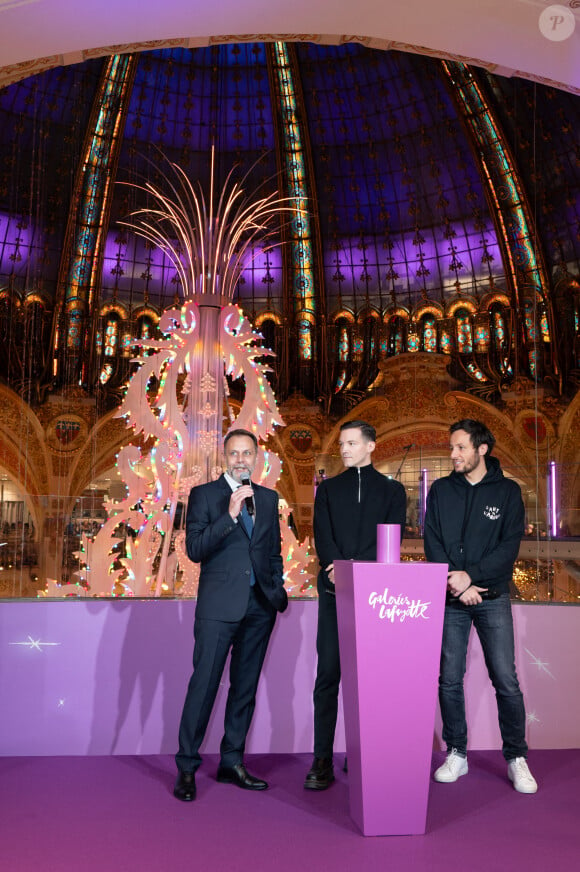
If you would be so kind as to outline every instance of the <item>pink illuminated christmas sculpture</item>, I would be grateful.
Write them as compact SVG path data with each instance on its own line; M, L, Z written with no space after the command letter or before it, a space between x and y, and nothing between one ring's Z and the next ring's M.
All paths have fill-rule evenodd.
M212 150L211 181L207 199L200 186L193 186L179 166L170 163L164 186L168 194L150 183L134 187L148 197L152 207L136 210L124 224L161 249L176 269L184 298L181 307L164 312L159 324L161 338L134 340L141 351L134 360L136 367L116 415L125 419L135 442L120 449L116 462L127 491L124 500L105 502L108 518L94 538L84 536L79 557L83 566L77 574L90 596L159 596L166 592L194 596L197 586L197 568L185 555L184 532L175 526L177 505L186 503L191 486L219 477L224 411L227 407L231 426L252 430L263 443L276 426L283 426L263 359L273 355L232 300L243 268L256 250L272 248L280 214L300 212L296 201L273 194L247 198L241 185L229 175L220 196L214 190L214 155ZM273 487L280 476L281 464L278 456L261 448L255 480ZM228 403L227 377L245 380L244 400L236 418ZM305 581L304 568L294 563L289 586L302 586Z

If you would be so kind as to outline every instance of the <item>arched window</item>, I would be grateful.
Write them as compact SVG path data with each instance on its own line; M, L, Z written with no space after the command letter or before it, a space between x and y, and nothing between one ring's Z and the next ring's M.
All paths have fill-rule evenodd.
M506 321L504 315L502 304L497 303L492 306L490 313L490 324L492 339L492 346L499 354L507 349L507 336Z
M8 291L2 290L0 293L0 323L3 328L7 325L10 319L10 300Z
M257 316L254 323L255 329L260 332L261 338L260 345L264 352L273 352L277 355L282 354L281 343L281 321L279 315L271 311L264 311ZM258 358L259 362L263 363L267 368L267 378L273 385L277 379L276 371L277 368L272 366L272 359L270 355L266 353Z
M393 315L389 320L388 356L392 356L400 354L405 351L405 321L400 315Z
M524 318L524 328L526 340L528 344L528 362L530 375L534 378L538 375L538 365L540 359L537 344L539 338L538 323L540 324L540 329L542 332L542 326L541 322L542 316L541 310L538 306L534 307L534 301L528 298L524 300L523 308Z
M348 320L345 318L340 318L335 322L336 340L336 358L338 363L343 365L346 364L349 358L350 347L349 324Z
M513 371L509 357L509 340L507 322L508 324L504 306L500 303L496 302L491 307L489 312L490 320L491 346L491 357L499 371L505 375L511 375Z
M416 321L412 321L407 324L407 341L406 343L408 352L412 353L419 352L421 340Z
M117 355L119 348L119 320L117 316L113 315L109 315L105 320L103 341L103 353L106 358L113 357Z
M121 320L119 314L113 311L110 311L103 315L102 330L97 333L97 347L101 353L103 362L99 378L100 383L104 385L110 380L115 368L113 361L117 359L120 355L121 333Z
M299 358L302 360L312 360L312 328L310 322L305 319L298 320L298 344Z
M45 328L48 318L46 307L43 301L34 296L30 296L26 301L25 308L25 345L30 348L42 349L44 346L44 338ZM35 372L39 372L41 368L42 354L33 355L33 367Z
M437 351L437 338L436 317L431 313L428 312L421 316L420 322L421 326L421 350L427 352L433 353Z
M478 313L475 317L473 327L474 348L477 354L487 354L490 348L490 328L489 319L485 313Z
M347 374L347 365L350 358L351 346L351 339L350 324L347 318L341 317L335 321L335 340L334 347L336 371L337 374L333 391L337 392L341 390L345 383Z
M137 322L137 337L140 339L149 339L153 337L154 327L153 320L148 316L144 315L139 318Z
M551 341L549 326L546 307L543 303L540 307L540 328L542 339L545 343L550 343Z
M455 317L457 340L457 347L460 354L469 354L473 352L473 337L471 321L471 313L465 308L459 308L454 312Z
M262 321L260 328L260 332L263 338L263 345L270 350L274 350L276 335L276 325L274 319L267 318Z
M455 338L454 323L452 318L446 318L440 320L438 325L439 329L439 347L441 352L450 356L453 352L455 347Z
M113 365L110 363L105 363L100 374L99 379L100 383L104 385L110 379L113 372Z
M380 337L380 323L377 317L369 315L365 318L363 323L364 349L364 361L366 365L371 365L378 357Z
M538 339L538 334L536 320L536 314L534 311L533 301L529 299L525 299L523 308L524 314L524 326L526 338L528 342L534 342Z

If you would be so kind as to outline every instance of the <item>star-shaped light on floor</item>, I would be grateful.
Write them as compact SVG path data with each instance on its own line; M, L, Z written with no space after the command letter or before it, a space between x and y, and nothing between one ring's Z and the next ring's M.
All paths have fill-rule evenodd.
M533 712L527 712L526 717L526 721L528 724L535 723L541 723L539 719L535 713Z
M525 648L526 653L530 656L532 665L538 667L539 671L545 672L547 674L552 678L556 680L554 675L548 670L549 663L541 660L532 653L529 649Z
M58 646L62 643L56 642L44 642L39 639L34 639L29 635L27 641L15 642L9 642L10 645L27 647L35 650L42 651L44 647L51 646Z

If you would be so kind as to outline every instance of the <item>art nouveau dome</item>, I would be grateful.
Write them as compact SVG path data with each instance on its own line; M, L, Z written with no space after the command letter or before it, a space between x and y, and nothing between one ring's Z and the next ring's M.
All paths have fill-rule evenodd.
M282 397L297 387L314 398L327 397L340 409L340 395L361 396L376 382L381 360L404 352L425 351L449 354L455 374L467 388L492 398L516 378L540 379L557 393L573 390L578 368L579 187L580 181L579 99L573 95L519 79L506 79L452 62L349 45L243 43L192 49L166 49L58 68L8 86L0 92L0 290L5 380L16 387L30 381L49 390L79 376L88 392L121 384L127 367L112 365L134 333L155 328L156 318L184 292L169 261L117 222L140 203L139 194L118 182L158 179L166 158L179 164L192 180L208 185L211 146L215 146L219 180L236 166L241 176L255 164L245 187L278 186L282 196L307 196L310 217L300 227L281 227L282 248L254 253L239 282L238 301L281 356L276 385ZM83 244L96 267L71 295L71 277L79 267ZM76 361L63 348L72 329L87 337ZM103 371L108 327L116 334L109 345L110 369Z

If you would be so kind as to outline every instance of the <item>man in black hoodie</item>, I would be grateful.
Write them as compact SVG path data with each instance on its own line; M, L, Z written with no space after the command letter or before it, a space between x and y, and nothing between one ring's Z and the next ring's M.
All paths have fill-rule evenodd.
M447 759L434 775L437 782L451 783L467 773L467 730L463 684L469 635L473 624L481 642L490 679L495 689L504 757L508 764L508 776L519 793L535 793L538 785L528 769L525 735L525 708L516 673L514 654L514 639L509 587L524 528L524 507L518 483L504 477L497 459L490 456L496 440L484 423L471 419L463 419L450 427L451 458L454 469L449 476L435 481L428 495L424 537L425 554L429 561L449 564L439 683L439 698L443 724L443 738L447 746Z
M321 568L318 577L318 592L319 596L317 640L318 665L314 693L314 762L306 777L304 788L323 791L334 781L333 748L338 708L338 696L341 677L333 564L334 560L376 561L377 555L377 524L399 524L403 532L406 518L406 495L402 485L378 472L372 465L371 458L376 442L375 428L363 421L348 421L340 427L339 447L345 471L339 475L324 481L317 488L314 509L314 540Z

